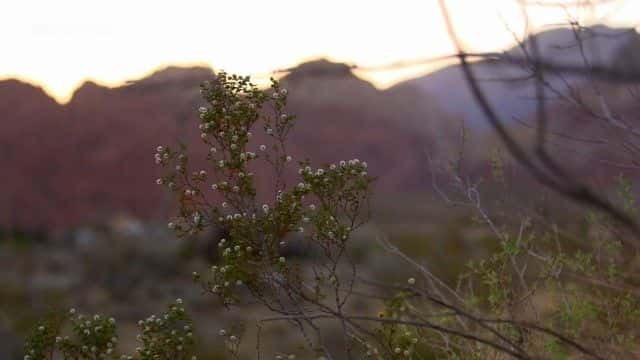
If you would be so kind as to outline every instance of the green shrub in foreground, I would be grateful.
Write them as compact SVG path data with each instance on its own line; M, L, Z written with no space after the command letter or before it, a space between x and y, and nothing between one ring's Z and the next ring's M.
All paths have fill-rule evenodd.
M297 160L297 168L287 149L287 138L297 120L285 111L288 92L275 80L269 89L259 90L248 78L220 73L215 81L203 83L201 93L206 104L198 110L201 139L208 149L207 168L193 169L185 147L158 146L155 160L167 173L156 182L174 195L180 208L167 226L179 236L194 235L209 227L223 228L228 235L219 242L220 262L192 275L195 282L229 309L241 309L245 302L260 303L272 316L256 319L258 333L271 322L287 323L304 340L306 356L318 358L434 359L571 358L633 358L639 336L640 308L636 277L615 236L616 224L601 216L589 215L589 226L596 231L577 242L548 220L533 219L515 203L508 219L496 218L481 204L479 187L452 171L452 194L436 189L449 204L466 207L475 220L489 229L497 250L484 259L470 263L455 287L437 277L438 270L418 262L382 238L377 243L416 275L401 283L389 284L367 278L350 256L349 245L353 232L366 222L373 178L368 175L367 163L356 159L313 167L310 160ZM62 321L53 315L37 327L27 341L27 358L48 359L56 351L71 359L122 357L114 349L118 339L113 321L98 316L91 319L72 318L70 339L61 335ZM190 359L192 346L191 324L180 303L172 305L166 314L141 321L140 347L132 359ZM290 241L298 241L317 256L303 264L283 255ZM240 358L240 335L221 333L232 358ZM355 300L374 303L381 309L377 314L353 312ZM253 172L266 167L271 171L267 189ZM505 182L502 163L494 163L500 181ZM276 353L275 358L295 358L294 354ZM326 337L338 333L342 338L329 343ZM625 184L624 196L630 196L629 184ZM258 343L255 348L258 354L263 350ZM326 322L335 326L327 331ZM630 209L635 203L625 200Z
M119 338L117 332L115 319L97 314L90 316L77 314L75 309L71 309L65 317L53 311L38 324L26 340L25 349L25 360L54 359L61 355L63 359L142 359L146 360L163 359L197 359L192 353L194 342L192 326L192 321L186 313L181 299L177 299L163 314L150 316L138 322L140 332L137 338L139 344L134 355L121 354L118 350Z

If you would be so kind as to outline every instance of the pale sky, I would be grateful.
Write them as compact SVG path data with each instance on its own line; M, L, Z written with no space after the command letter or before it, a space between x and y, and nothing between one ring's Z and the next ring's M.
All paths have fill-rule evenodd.
M15 77L41 86L60 102L68 101L74 90L84 81L91 80L104 85L116 86L127 80L139 78L167 65L205 65L239 74L267 75L273 70L293 66L303 61L320 57L366 66L374 66L392 62L445 55L453 52L436 0L395 0L391 1L357 0L231 0L107 0L0 0L0 79ZM514 41L504 22L517 33L522 34L524 21L517 0L448 0L455 25L466 44L474 51L501 50ZM620 26L637 26L640 21L640 0L612 0L593 9L530 7L531 28L540 29L566 22L568 14L588 24L599 22ZM442 63L394 71L358 72L360 76L383 88L401 80L428 72ZM576 0L542 0L533 2L576 3Z

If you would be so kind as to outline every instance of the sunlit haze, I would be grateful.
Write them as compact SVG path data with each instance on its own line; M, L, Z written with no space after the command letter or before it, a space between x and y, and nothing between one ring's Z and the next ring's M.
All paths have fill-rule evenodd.
M159 68L169 65L205 65L242 74L267 75L273 70L293 66L303 61L319 57L366 66L373 66L399 61L440 56L453 52L436 0L408 1L354 1L336 0L314 1L289 0L279 1L212 1L187 0L175 1L123 0L101 1L70 1L4 0L0 6L0 33L2 48L0 59L0 78L18 78L42 86L60 102L65 102L83 81L92 80L102 84L114 86L130 79L140 78ZM466 44L473 50L499 50L513 43L511 30L521 36L525 23L517 0L448 0L455 25ZM640 0L612 1L594 8L568 8L530 7L530 28L540 30L566 22L570 15L587 24L602 23L618 26L635 26L640 17ZM358 75L381 87L432 70L442 62L392 71L359 71Z

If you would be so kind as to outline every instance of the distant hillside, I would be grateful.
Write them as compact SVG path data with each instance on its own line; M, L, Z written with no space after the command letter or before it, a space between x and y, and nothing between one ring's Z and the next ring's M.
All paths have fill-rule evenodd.
M480 61L472 64L472 71L481 82L481 86L494 106L503 121L509 121L515 118L526 118L535 109L535 98L534 82L531 78L527 78L528 72L521 68L496 65L486 61ZM416 79L397 84L394 88L417 88L426 96L439 102L446 111L464 117L473 128L486 128L487 122L474 100L463 77L460 65L456 64ZM636 60L640 59L640 35L632 29L615 29L600 25L589 28L581 33L585 55L591 65L610 65L626 70L638 64ZM556 63L583 65L583 59L580 49L576 44L575 34L571 29L559 28L536 34L543 59L551 59ZM546 79L550 86L562 93L566 93L569 87L579 87L584 83L584 79L573 76L562 76L548 74ZM507 51L515 55L523 55L522 48L515 47ZM523 47L530 49L530 40L526 40Z
M124 86L109 88L89 82L81 86L67 105L59 105L38 88L14 80L0 81L0 141L3 181L0 190L0 226L65 226L100 220L106 215L123 212L145 219L167 216L171 202L154 181L160 173L153 161L153 151L158 144L175 144L179 140L190 143L196 157L204 158L206 149L200 143L197 128L197 109L200 104L199 83L214 76L212 69L170 67ZM383 192L409 191L423 188L426 174L424 150L443 151L452 144L446 140L460 124L440 110L436 104L413 90L397 89L382 92L355 76L345 66L321 60L301 65L284 79L282 84L290 90L290 111L298 116L298 125L292 137L291 154L297 159L312 157L320 163L356 157L368 160L373 175L379 176L378 189ZM336 68L342 69L342 76L333 76Z

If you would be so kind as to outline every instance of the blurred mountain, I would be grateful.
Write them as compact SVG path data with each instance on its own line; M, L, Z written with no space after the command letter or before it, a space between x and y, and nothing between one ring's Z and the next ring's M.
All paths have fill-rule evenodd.
M104 222L104 217L117 213L125 213L141 219L163 218L169 213L172 202L154 180L162 173L153 162L154 148L160 144L175 145L178 141L187 142L194 157L204 159L207 150L199 140L197 109L202 103L199 93L199 83L215 76L211 69L202 67L185 68L169 67L144 78L113 89L88 82L79 87L68 104L59 105L39 88L13 80L0 81L0 138L3 184L0 188L0 226L43 227L75 225L90 222ZM372 175L379 176L378 189L383 192L409 191L424 186L426 171L425 150L444 153L450 144L446 139L456 134L459 122L445 114L434 101L411 89L378 90L370 84L354 76L346 66L321 60L301 65L282 80L289 91L289 110L298 117L290 151L295 159L313 158L316 165L352 158L361 158L369 163ZM195 161L195 165L204 165L204 161ZM256 146L263 136L257 135ZM257 169L257 175L266 169Z
M633 29L624 29L612 28L602 25L582 29L577 35L572 29L560 28L542 32L535 35L542 59L551 60L555 63L584 66L584 58L592 65L613 66L623 71L631 71L638 68L640 56L640 35ZM471 64L471 69L480 81L480 85L503 121L510 121L516 118L523 119L532 113L535 107L535 82L525 68L487 61L478 61ZM411 87L416 88L430 98L439 101L445 110L463 117L472 128L483 129L487 127L488 123L469 90L460 65L456 64L420 77L397 84L394 88L402 88ZM547 84L561 94L566 94L574 88L582 85L586 82L584 77L551 74L546 75ZM524 56L523 48L531 53L531 39L526 39L521 45L509 49L507 53L514 56ZM557 96L550 91L547 91L547 97ZM576 35L581 41L577 41Z

